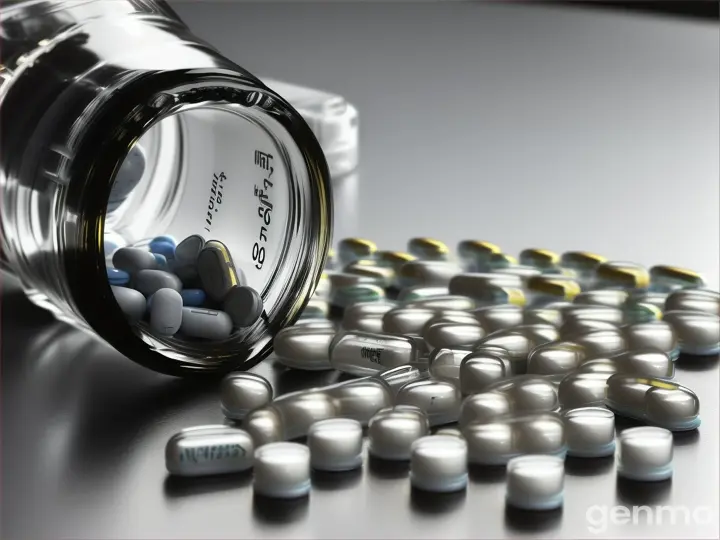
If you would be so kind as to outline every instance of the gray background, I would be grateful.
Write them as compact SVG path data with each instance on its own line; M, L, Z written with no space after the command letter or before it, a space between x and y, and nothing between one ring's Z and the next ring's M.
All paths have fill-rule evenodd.
M403 248L408 236L431 235L452 244L465 237L492 240L512 254L527 246L594 250L614 258L682 264L703 271L717 288L719 248L718 123L720 49L717 24L554 8L451 3L232 4L176 3L176 8L193 29L250 71L342 94L361 110L362 170L355 186L339 183L338 235L357 234L375 239L382 248ZM411 493L405 473L367 466L359 476L318 478L309 501L268 506L253 500L249 477L175 483L165 475L162 450L169 435L188 425L221 421L215 385L177 381L144 370L99 343L58 323L26 300L13 280L3 275L2 408L2 538L339 538L439 538L525 536L565 537L718 537L718 359L704 363L680 361L677 378L701 397L703 424L699 432L677 438L673 482L649 486L632 486L616 481L613 461L585 465L568 462L564 512L534 517L505 512L503 476L474 471L468 493L451 497L423 497ZM645 504L673 506L677 523L606 524L597 536L589 528L603 524L602 511ZM271 379L278 393L332 381L334 373L305 376L278 370L268 361L256 370ZM684 523L682 508L715 510L710 523Z

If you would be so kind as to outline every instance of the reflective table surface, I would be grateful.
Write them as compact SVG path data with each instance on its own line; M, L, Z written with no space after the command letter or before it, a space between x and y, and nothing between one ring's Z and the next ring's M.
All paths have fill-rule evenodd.
M358 107L361 121L361 171L336 184L337 236L360 235L376 240L382 249L404 249L408 237L430 235L455 246L461 238L492 240L511 254L532 246L556 250L585 249L644 264L673 263L703 271L712 288L718 289L720 237L719 149L720 51L717 27L700 22L555 8L448 3L389 3L243 4L178 2L175 9L195 31L252 72L341 94ZM169 478L164 467L164 446L169 436L187 426L222 422L216 382L183 381L148 372L85 334L70 329L27 301L13 278L2 274L2 538L492 538L521 536L575 538L718 538L719 358L678 360L676 380L694 390L701 400L701 429L675 437L675 473L671 481L645 485L617 480L614 460L567 460L564 509L536 514L505 510L503 471L474 469L466 493L438 496L411 491L406 469L367 461L360 473L315 475L309 499L270 503L253 497L250 475L188 480ZM253 370L269 378L278 394L337 381L335 372L304 374L281 369L270 359Z

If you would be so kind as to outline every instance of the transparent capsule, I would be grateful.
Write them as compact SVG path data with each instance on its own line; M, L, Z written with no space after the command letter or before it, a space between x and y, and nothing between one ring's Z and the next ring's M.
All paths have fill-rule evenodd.
M507 505L523 510L536 511L547 511L557 509L563 505L564 491L564 459L557 456L541 455L524 455L512 459L507 463L506 500Z
M563 268L567 268L575 271L581 275L593 274L599 265L607 261L605 257L590 252L578 251L570 251L564 253L561 255L560 264Z
M634 324L623 327L623 331L626 342L626 346L628 350L656 349L665 353L672 360L676 360L680 353L678 338L673 328L668 322L658 320L653 322Z
M682 289L669 294L662 308L666 311L698 311L720 316L720 293L706 289Z
M692 270L679 267L664 265L658 265L651 268L649 272L651 289L661 291L670 291L683 288L699 288L705 286L705 279L697 272Z
M311 467L316 470L333 472L354 470L362 466L363 458L362 454L363 436L363 430L361 424L355 420L344 418L334 418L317 422L311 426L308 434L307 445L310 451L311 461Z
M411 455L411 447L414 441L429 434L429 422L426 414L419 408L406 405L399 405L394 407L381 410L370 420L368 427L368 452L374 457L386 460L399 461L409 460Z
M615 373L613 363L601 366L605 369L614 371L592 371L586 372L578 371L572 372L565 376L561 381L558 388L558 399L559 403L563 409L572 409L581 407L598 406L604 405L606 395L607 379Z
M467 463L468 451L466 442L462 438L444 435L430 435L418 439L411 444L410 472L410 480L413 488L425 491L443 493L459 491L466 488L468 480Z
M525 454L536 454L565 456L566 450L563 419L557 414L548 412L517 415L513 414L500 417L489 423L469 423L463 427L462 431L468 446L468 462L479 465L504 465L512 458Z
M445 295L441 296L437 296L420 299L410 302L405 302L404 307L411 308L421 308L437 310L470 311L476 307L476 302L471 298L458 295Z
M347 308L358 303L371 302L380 302L385 300L386 296L384 289L376 285L363 283L356 285L342 288L335 291L331 294L330 303L341 308Z
M519 264L517 259L514 256L504 253L499 252L491 254L488 262L488 266L491 271L498 269L504 269L517 266Z
M396 395L400 388L406 384L412 381L424 379L428 378L428 371L425 366L413 364L409 364L393 368L389 368L371 377L380 379L390 390L393 395Z
M666 480L672 476L673 468L672 464L673 458L673 436L668 430L656 427L637 427L623 430L619 435L617 455L617 472L619 476L636 481L661 481Z
M397 276L398 281L398 285L402 288L417 286L421 285L427 287L447 287L453 277L462 271L455 263L447 261L439 261L417 260L415 261L410 261L401 266Z
M359 303L345 309L343 316L342 325L345 330L359 330L369 332L379 333L383 331L383 316L389 311L395 308L397 304L393 302L386 301L382 302L377 302Z
M616 372L621 373L647 377L662 378L672 378L674 375L674 363L670 356L658 349L635 349L618 354L607 359L601 359L585 363L597 362L604 360L612 363ZM585 364L580 368L590 369L592 366L585 367Z
M393 393L386 381L378 373L378 376L347 381L320 389L330 396L336 411L336 416L355 420L364 426L380 410L393 404Z
M503 394L509 399L511 412L515 414L530 412L539 412L554 411L559 408L559 402L555 385L546 377L535 375L523 375L505 380L501 380L487 387L484 392L493 392Z
M627 342L621 329L617 328L611 330L601 330L573 337L571 340L583 348L587 359L592 359L606 357L615 355L627 350Z
M516 289L512 288L500 287L489 285L484 288L481 292L477 293L474 299L479 307L485 306L488 307L492 306L510 304L520 306L525 306L527 302L525 295L522 289Z
M630 295L627 291L620 289L596 289L578 294L573 301L575 305L582 305L603 306L623 309L622 308L628 300Z
M557 329L549 325L525 325L511 329L497 331L486 336L477 343L474 349L476 351L489 346L502 348L508 352L514 373L519 374L525 373L527 366L527 358L531 350L538 345L558 339Z
M200 476L237 473L250 469L253 465L253 458L254 448L252 439L246 431L229 426L219 425L209 425L184 429L170 438L165 449L165 458L167 471L171 474L177 476Z
M664 313L663 320L671 325L675 331L680 345L680 351L686 354L702 356L707 355L714 355L720 353L720 316L709 313L688 311L669 311Z
M447 286L450 294L463 296L473 298L485 298L487 295L487 289L492 286L513 289L518 289L522 287L522 280L517 276L495 273L460 273L452 278Z
M526 285L532 304L537 305L542 305L556 301L572 301L581 291L580 285L572 278L545 274L545 275L531 277L527 280Z
M545 306L541 307L526 307L522 313L522 322L518 324L549 324L559 328L563 323L563 315L560 309Z
M337 335L330 344L330 362L333 368L345 373L358 376L374 374L384 369L419 362L418 346L408 337L383 334L378 334L356 331L347 331Z
M458 384L460 377L460 367L463 359L471 353L467 350L447 348L436 348L429 356L428 360L429 366L429 372L432 377L437 380L442 380Z
M494 392L483 392L470 395L462 402L458 423L462 430L467 425L475 423L489 423L508 415L512 412L512 405L510 399L506 394Z
M434 426L452 423L458 420L462 397L459 389L455 384L445 381L425 379L410 382L400 388L396 396L396 405L411 405L419 408L427 414L430 426Z
M663 315L661 309L652 304L630 301L623 307L624 321L627 324L646 323L661 320Z
M319 329L328 330L334 332L337 330L337 324L333 321L328 319L318 318L302 318L297 320L293 326L297 328L315 329Z
M376 244L369 240L358 238L347 238L339 241L337 248L337 253L340 263L344 266L357 260L366 259L372 259L377 249Z
M281 435L280 440L293 440L306 436L311 425L318 421L339 416L336 402L331 395L318 389L301 391L281 396L273 401L269 406L276 411L281 426ZM255 411L253 411L245 418L250 418Z
M503 275L512 275L520 278L524 287L526 285L529 279L542 275L542 273L539 269L532 267L521 265L514 265L502 268L493 268L490 272Z
M422 237L410 239L408 243L408 252L418 258L423 260L444 261L449 259L450 251L444 243L438 240Z
M575 457L592 458L609 456L615 454L615 415L609 410L603 407L581 407L565 411L563 417L565 424L565 435L567 447L567 455Z
M301 315L300 319L327 319L330 312L330 307L328 302L319 298L311 298L307 303Z
M429 298L441 296L447 296L449 293L448 287L444 286L440 287L434 286L429 287L421 285L419 286L415 286L402 288L398 294L397 300L402 303L408 303Z
M624 322L624 315L622 310L617 308L598 306L573 305L563 309L564 322L573 321L587 320L607 322L619 325Z
M650 284L650 276L648 270L642 266L631 262L615 261L601 263L596 269L596 279L598 288L644 289L648 288Z
M440 323L449 323L474 325L479 326L480 324L478 320L469 311L453 310L439 310L426 322L420 334L424 336L432 325Z
M489 333L514 327L523 324L523 309L519 306L510 304L478 308L472 311L472 315L476 318L482 327Z
M270 443L284 440L284 427L281 419L276 409L270 405L250 411L245 417L243 421L243 427L251 437L256 448Z
M448 322L439 322L426 328L422 336L431 349L448 348L466 349L471 350L477 342L485 336L485 330L476 322L467 324Z
M688 388L666 380L628 375L618 373L610 377L607 381L607 395L606 400L607 406L619 414L674 431L694 430L700 425L699 410L699 401L696 395Z
M457 254L465 271L472 272L481 272L486 271L489 267L489 263L490 259L493 254L501 253L500 248L496 245L489 242L476 240L464 240L459 243L457 247Z
M220 399L222 412L228 418L235 420L242 420L249 411L268 404L273 399L273 389L268 380L254 373L241 372L239 373L232 373L224 377L220 386Z
M647 290L643 291L632 291L628 303L648 304L652 305L663 311L666 309L665 304L669 294L665 292Z
M301 443L277 442L262 446L255 451L255 462L253 480L253 489L256 494L267 497L283 499L299 498L307 495L311 489L310 470L310 449Z
M312 371L332 369L329 350L331 342L335 336L335 330L326 328L314 328L304 325L287 327L279 331L276 335L273 342L274 351L280 363L289 368Z
M530 248L522 251L519 256L519 264L534 267L544 271L557 267L560 261L560 256L556 253L546 249Z
M394 251L376 251L374 259L379 267L380 266L390 268L397 274L401 266L407 262L417 260L417 257L409 253Z
M327 273L323 271L314 292L314 296L320 298L326 298L329 296L331 288L331 283Z
M491 385L501 380L506 379L512 376L512 366L509 354L503 350L484 349L467 354L461 361L459 365L459 379L461 392L466 395L473 394L484 391Z
M391 334L408 335L419 335L427 322L435 316L437 312L431 309L413 308L399 307L389 311L384 315L382 320L383 332Z
M600 321L589 319L569 319L563 323L559 330L561 338L565 340L572 340L576 337L599 331L615 331L618 327L616 324L604 321Z
M338 291L347 287L355 286L361 284L374 284L375 282L372 278L352 273L330 271L332 272L325 272L330 285L329 297Z
M357 275L365 277L372 281L372 283L382 288L387 288L393 285L396 280L396 275L394 269L387 267L379 266L375 260L368 260L362 259L349 264L343 269L343 273Z
M531 374L548 375L555 375L568 373L576 369L585 359L585 350L582 346L570 341L556 341L544 344L534 348L530 353L528 357L527 368L527 373Z

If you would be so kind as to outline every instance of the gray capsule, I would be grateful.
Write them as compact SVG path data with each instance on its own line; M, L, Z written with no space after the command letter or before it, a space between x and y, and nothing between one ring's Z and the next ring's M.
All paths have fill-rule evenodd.
M585 354L587 359L593 359L615 355L627 350L627 342L621 330L617 328L612 330L602 330L588 333L580 336L576 336L571 339L585 349Z
M699 410L699 401L696 395L690 389L663 379L641 377L619 373L610 377L607 382L607 393L606 402L608 406L618 414L659 426L674 431L694 430L700 425Z
M330 303L335 306L342 308L347 308L352 306L357 303L376 302L381 302L385 300L386 296L385 291L380 287L367 283L362 283L357 285L344 287L333 291L330 298Z
M706 289L680 289L668 295L662 308L666 311L698 311L720 316L720 293Z
M623 307L624 321L627 324L633 324L659 321L662 317L662 310L659 308L651 304L641 303L631 300Z
M639 290L641 291L632 291L630 295L629 303L638 303L649 304L654 306L661 310L665 310L666 301L669 296L667 292Z
M183 334L188 336L212 340L222 340L228 338L231 333L233 325L232 321L229 315L221 311L201 308L189 307L182 307L182 322L180 328ZM158 293L153 298L153 309L156 301L155 297Z
M337 254L339 259L342 264L346 265L357 260L368 259L372 259L377 250L376 244L369 240L358 238L346 238L339 241L337 247Z
M519 306L509 304L478 308L472 311L472 314L488 333L510 328L523 324L523 309Z
M520 324L548 324L560 328L563 322L563 315L561 309L550 308L546 306L541 307L534 307L526 308L522 313L522 320Z
M470 352L466 350L445 348L436 348L430 355L428 359L430 376L438 380L444 380L458 384L460 375L460 366L462 361Z
M129 247L124 247L115 251L112 257L112 263L115 268L126 272L132 275L136 274L142 270L153 270L158 268L158 264L155 256L146 249Z
M459 368L459 377L461 392L466 395L481 392L494 383L512 376L512 368L509 354L503 350L494 351L491 349L485 349L470 353L462 359Z
M216 240L212 240L205 243L197 258L197 270L203 289L209 298L217 302L222 302L230 290L234 287L245 285L246 281L243 273L234 264L229 250L225 244Z
M404 307L409 308L442 310L465 311L476 308L476 302L472 299L468 297L456 295L443 295L414 300L414 301L405 303Z
M528 412L556 411L559 406L557 391L553 383L547 378L536 375L523 375L506 380L501 380L487 387L485 392L494 392L506 395L510 402L512 412L516 414Z
M273 342L274 351L280 363L291 368L312 371L332 369L329 356L329 350L330 344L335 336L335 331L328 329L309 328L302 326L292 326L280 330L276 335Z
M427 287L447 287L454 275L460 274L461 270L455 263L446 261L424 261L417 260L407 262L400 267L397 278L401 288L411 287L421 285Z
M674 290L680 288L699 288L705 286L704 278L696 271L678 267L665 265L656 265L649 270L651 287L656 290L667 291Z
M414 441L429 434L429 422L426 414L420 408L404 405L400 405L392 408L387 408L380 411L370 420L368 428L368 451L374 457L386 460L399 461L410 460L411 446Z
M177 333L181 326L183 315L182 297L176 290L163 288L157 291L152 298L152 306L150 312L150 326L155 333L165 336L172 336Z
M629 292L619 289L598 289L595 290L583 292L574 298L573 303L577 305L584 305L601 306L617 308L622 308L629 298Z
M418 362L418 349L415 343L406 337L355 331L347 331L337 335L330 344L330 362L333 368L345 373L358 376L374 374L385 369Z
M618 308L607 307L603 306L595 306L577 305L573 304L563 310L564 322L586 320L607 322L619 325L624 322L624 315L622 310Z
M115 286L111 286L112 293L120 308L128 320L132 323L138 322L144 315L146 311L146 299L144 295L136 290L125 287Z
M648 348L650 349L639 349L627 351L606 359L614 364L616 372L658 378L672 378L674 375L674 364L672 359L665 353L660 350Z
M413 302L417 300L439 296L445 296L449 294L448 288L444 286L429 287L421 285L410 287L402 288L398 294L397 300L402 303Z
M408 252L410 253L419 259L428 260L435 260L442 261L447 260L450 256L450 251L447 246L441 241L430 238L419 237L417 238L413 238L408 241Z
M592 373L607 374L607 376L618 372L618 364L616 361L609 358L600 358L596 359L590 360L581 364L576 371L578 373Z
M274 442L282 441L284 437L284 428L280 417L276 409L269 405L250 411L246 416L243 422L243 427L250 435L256 448L257 447Z
M570 373L563 378L558 388L558 400L560 405L565 409L571 409L580 407L595 406L600 406L604 404L607 384L607 380L615 371L601 372L603 371L583 372L577 371ZM611 363L610 366L604 366L610 369L614 367Z
M532 374L549 375L564 374L574 370L585 360L585 348L573 342L567 341L559 341L544 344L534 348L530 353L528 357L527 372Z
M564 493L564 461L562 457L545 455L526 455L516 457L510 460L507 465L506 494L506 505L524 510L535 511L548 511L557 509L563 505Z
M148 297L152 295L161 289L171 289L178 292L182 290L183 286L179 278L174 274L160 270L155 270L148 269L140 270L135 276L133 282L134 288L143 294Z
M430 425L434 426L452 423L458 420L462 396L456 385L446 381L424 380L418 380L406 384L399 390L396 399L396 405L410 405L418 407L427 414Z
M488 287L492 286L516 289L522 287L522 280L518 276L506 274L492 273L463 273L455 276L450 281L448 287L450 294L464 296L472 298L483 298L486 296L485 292Z
M383 316L383 332L392 334L407 335L419 335L427 322L436 315L436 310L429 309L400 307L389 311Z
M252 373L230 373L222 381L220 387L220 399L222 412L228 418L234 420L242 420L250 411L268 404L273 399L273 389L269 382L262 376Z
M525 454L544 454L564 457L566 451L564 431L564 424L559 415L552 413L535 413L520 415L508 415L487 423L472 423L465 425L462 431L468 445L468 462L480 465L504 465L512 458Z
M335 332L337 329L337 325L334 321L326 319L318 318L302 318L297 320L293 326L297 328L314 329L318 329L329 330Z
M476 351L486 347L498 347L508 352L514 373L525 373L527 358L534 345L529 338L521 332L510 329L498 331L488 335L478 342L473 350Z
M382 288L387 288L393 285L396 280L396 275L394 270L390 267L378 266L375 260L359 260L347 265L343 270L344 273L362 276L368 278L374 284Z
M234 325L239 328L243 328L251 326L259 319L264 309L262 298L256 290L247 286L242 285L233 287L225 294L223 301L223 309L230 317Z
M542 275L542 273L539 269L532 267L518 264L505 267L492 268L491 272L497 274L510 275L519 277L522 281L523 285L526 285L530 279Z
M379 379L388 387L393 395L396 395L400 388L409 382L416 380L426 379L428 376L428 371L424 365L408 364L392 368L386 369L371 377Z
M609 456L615 453L615 415L608 409L601 407L581 407L567 410L563 415L567 448L567 455L575 457L590 458Z
M277 411L282 428L282 440L289 440L297 439L306 436L311 425L317 421L338 416L338 412L335 400L328 393L318 389L312 389L292 393L281 396L274 400L270 406Z
M327 301L317 298L311 298L307 303L300 317L302 319L327 319L330 312L330 306Z
M205 239L199 235L191 235L183 240L176 246L175 253L175 261L181 265L193 265L197 262L198 256L205 244Z
M170 474L180 476L201 476L234 473L240 472L250 469L253 465L253 457L254 449L253 442L249 434L241 429L221 425L217 426L205 426L186 429L181 431L170 438L166 446L165 452L166 468Z
M310 451L307 446L297 443L277 442L262 446L255 451L254 462L253 489L256 494L267 497L283 499L291 499L306 496L311 489L310 470Z
M461 429L470 424L477 423L486 423L493 422L497 419L506 416L512 412L512 404L509 397L505 394L496 392L483 392L468 396L462 403L458 422Z
M663 317L664 321L671 324L675 331L679 341L681 352L692 355L714 355L720 353L720 316L709 313L688 311L667 311Z
M434 349L441 348L454 348L471 350L476 343L485 336L485 330L477 323L470 324L448 323L436 323L426 329L423 337L429 346Z
M654 321L654 322L635 324L624 327L623 330L626 341L626 345L629 350L654 349L660 350L669 356L672 360L676 360L679 355L679 345L676 333L670 324L665 321Z
M333 472L354 470L362 466L363 458L362 454L363 434L362 426L355 420L344 418L333 418L317 422L311 426L308 434L307 443L311 457L311 467L316 470Z
M560 335L562 339L571 340L577 337L594 332L604 330L612 331L618 328L617 324L603 321L580 319L571 319L563 323L563 324L560 328Z
M383 331L383 315L396 307L395 302L369 302L356 304L346 309L343 316L342 327L347 330L358 330L377 333Z
M426 331L433 325L439 323L444 323L467 324L478 326L479 324L478 320L470 313L466 311L454 310L441 310L436 312L430 320L428 320L421 331L421 335L425 335Z
M331 397L337 416L352 419L366 426L369 421L379 410L391 406L393 402L393 393L389 385L379 375L375 378L371 377L345 382L326 388L325 392Z
M672 464L673 456L673 436L668 430L656 427L637 427L624 430L619 436L617 456L617 469L618 475L635 481L661 481L666 480L672 476L673 468Z

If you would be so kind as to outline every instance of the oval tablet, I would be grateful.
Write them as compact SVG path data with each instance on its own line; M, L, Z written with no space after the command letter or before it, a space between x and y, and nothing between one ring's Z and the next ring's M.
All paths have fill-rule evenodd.
M182 307L182 318L181 331L188 336L212 340L221 340L226 338L230 335L232 328L232 322L228 314L221 311L194 307ZM155 301L153 300L153 308Z
M179 293L182 289L182 283L176 275L165 271L160 270L146 269L138 272L135 276L133 282L134 288L149 297L161 289L172 289Z
M182 265L194 265L196 262L199 254L205 244L205 239L199 235L193 235L186 238L176 246L174 255L176 262Z
M258 374L242 372L229 374L221 381L220 392L221 407L225 417L235 420L243 420L249 411L267 405L273 399L273 389L268 380Z
M210 299L220 303L232 288L245 284L244 274L235 267L228 248L222 243L216 240L207 241L197 257L197 271L204 290Z
M153 254L146 250L140 248L124 247L115 251L112 257L113 266L117 269L122 270L132 275L137 273L142 270L157 268L157 262Z
M199 476L234 473L245 471L252 467L254 448L252 440L248 433L240 429L228 426L203 426L186 429L181 431L169 439L165 449L166 468L170 474L180 476Z
M230 317L235 326L241 328L252 326L260 317L264 308L262 299L256 290L248 286L234 286L225 294L223 302L223 309Z
M130 322L137 322L144 316L147 306L147 302L144 295L136 290L124 287L115 286L111 286L114 297L123 312Z
M150 311L150 327L157 333L164 336L173 336L180 329L183 318L182 298L176 290L164 288L157 291L153 296Z

